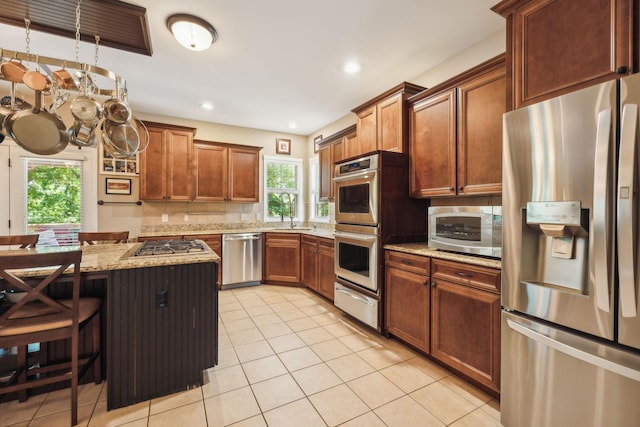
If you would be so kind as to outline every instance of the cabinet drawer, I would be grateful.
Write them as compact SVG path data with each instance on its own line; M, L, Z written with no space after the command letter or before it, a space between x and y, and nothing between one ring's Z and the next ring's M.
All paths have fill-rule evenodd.
M430 258L422 256L415 255L392 251L385 251L385 257L386 263L392 266L405 270L428 276L430 273Z
M301 243L304 244L313 245L315 246L318 242L318 238L314 236L305 235L301 235Z
M319 248L324 248L329 249L333 251L335 247L335 244L333 239L323 238L318 238L318 244Z
M297 245L300 243L300 234L296 233L265 233L265 241L268 243L294 244Z
M475 287L497 293L500 293L500 284L501 276L500 271L495 269L467 264L455 262L433 259L432 264L432 277L452 282Z

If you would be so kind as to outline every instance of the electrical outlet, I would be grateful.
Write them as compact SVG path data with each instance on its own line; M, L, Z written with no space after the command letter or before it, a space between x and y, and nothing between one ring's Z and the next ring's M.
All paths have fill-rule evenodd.
M162 219L161 219L164 223L168 222L168 214L162 214Z

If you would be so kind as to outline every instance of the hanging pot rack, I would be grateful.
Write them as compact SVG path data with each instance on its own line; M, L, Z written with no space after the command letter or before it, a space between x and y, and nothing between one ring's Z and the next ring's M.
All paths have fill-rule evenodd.
M95 81L96 86L92 94L114 97L119 96L117 87L126 88L126 80L117 74L107 69L86 63L71 61L24 52L17 51L0 48L0 59L3 61L18 60L37 64L41 64L75 70L83 72L102 76L113 81L115 84L114 88L107 89L98 87ZM70 91L82 92L82 88L64 89ZM4 76L0 75L0 79L5 80Z

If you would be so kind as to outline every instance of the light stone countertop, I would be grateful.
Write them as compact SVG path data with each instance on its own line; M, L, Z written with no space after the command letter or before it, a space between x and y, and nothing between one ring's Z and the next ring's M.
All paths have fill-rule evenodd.
M150 232L140 233L139 237L154 237L177 236L182 236L205 235L209 234L213 235L226 234L259 233L296 233L332 239L334 238L333 230L324 228L300 227L291 228L279 227L254 227L256 228L234 229L216 229L192 231L184 230L168 231Z
M20 254L27 256L34 253L58 252L82 249L81 273L104 273L115 270L185 264L212 262L219 262L220 258L214 251L199 253L168 255L162 255L139 257L132 257L132 255L142 243L126 243L124 244L101 244L85 246L75 246L51 248L36 247L35 249L22 249L7 251L3 254L11 255ZM33 269L14 271L17 275L24 277L34 277L48 274L54 270L45 268L37 269Z
M501 260L469 255L461 254L443 251L428 246L427 242L419 242L417 243L388 244L384 246L384 250L391 250L411 254L453 261L492 268L501 269Z

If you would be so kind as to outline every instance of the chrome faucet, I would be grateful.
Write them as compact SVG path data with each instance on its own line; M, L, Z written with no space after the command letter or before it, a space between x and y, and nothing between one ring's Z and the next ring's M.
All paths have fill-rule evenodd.
M290 227L294 228L293 220L294 218L293 211L292 198L290 193L282 193L281 196L281 222L285 221L284 220L284 202L283 197L286 195L288 199L289 203L289 207Z

